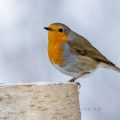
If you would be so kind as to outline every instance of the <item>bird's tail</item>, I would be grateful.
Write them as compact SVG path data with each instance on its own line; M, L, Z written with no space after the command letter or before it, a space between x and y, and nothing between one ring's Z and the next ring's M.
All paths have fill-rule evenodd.
M108 67L115 71L120 73L120 68L116 66L110 66Z
M106 68L111 69L119 73L120 73L120 68L113 64L114 65L111 64L101 63L102 67Z

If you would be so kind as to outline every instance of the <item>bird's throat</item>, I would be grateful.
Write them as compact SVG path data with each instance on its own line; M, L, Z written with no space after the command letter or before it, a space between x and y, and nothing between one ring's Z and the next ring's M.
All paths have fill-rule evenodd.
M48 52L49 58L53 65L54 64L63 65L63 61L64 63L63 58L63 51L62 46L65 41L63 41L61 36L58 36L58 35L51 32L50 31L48 38L49 39L48 44Z
M56 44L50 43L48 45L48 52L49 58L52 63L52 64L56 64L61 65L63 64L63 53L62 46L62 42L58 42L60 43L54 43Z

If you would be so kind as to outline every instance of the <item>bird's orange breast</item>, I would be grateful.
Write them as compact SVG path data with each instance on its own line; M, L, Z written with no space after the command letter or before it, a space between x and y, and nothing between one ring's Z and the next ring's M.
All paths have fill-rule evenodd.
M65 41L67 41L67 36L65 35L61 35L54 32L49 32L48 35L48 54L49 58L53 65L54 64L63 65L64 64L63 55L63 50L62 46Z

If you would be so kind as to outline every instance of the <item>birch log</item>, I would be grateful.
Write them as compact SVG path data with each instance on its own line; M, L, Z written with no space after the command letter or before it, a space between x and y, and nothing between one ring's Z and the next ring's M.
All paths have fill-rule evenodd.
M1 85L0 88L0 120L80 120L80 110L78 92L78 86L75 84L69 83L71 84L59 84L43 85L35 84L15 85Z

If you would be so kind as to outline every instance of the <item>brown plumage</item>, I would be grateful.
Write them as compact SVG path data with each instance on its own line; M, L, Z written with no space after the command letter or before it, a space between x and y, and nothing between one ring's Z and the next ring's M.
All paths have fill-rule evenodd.
M114 66L116 66L104 56L94 47L93 46L88 40L81 36L76 34L76 33L74 33L77 37L73 40L70 41L70 40L66 42L68 43L70 47L70 51L74 53L75 54L79 54L85 56L90 57L94 59L99 62L103 62Z

